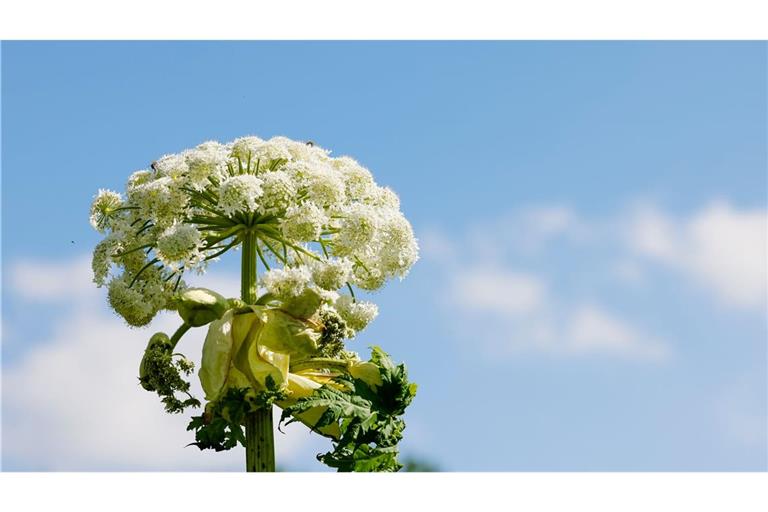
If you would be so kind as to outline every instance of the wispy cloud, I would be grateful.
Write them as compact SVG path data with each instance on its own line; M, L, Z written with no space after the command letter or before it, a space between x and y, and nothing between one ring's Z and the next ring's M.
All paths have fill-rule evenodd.
M572 313L566 331L566 346L576 352L599 352L629 355L639 359L661 360L668 356L669 350L665 343L647 334L640 332L626 321L618 318L600 307L588 304L584 304L576 307Z
M240 449L219 453L201 452L194 447L184 447L194 439L186 429L189 414L171 416L164 412L157 396L138 387L138 365L149 336L159 330L170 332L178 326L178 320L171 315L160 315L149 329L129 329L116 317L104 311L102 291L91 292L89 262L86 257L69 262L25 263L13 267L13 292L27 300L66 303L70 314L55 322L47 339L39 340L14 363L3 368L3 454L5 467L12 460L22 468L42 470L241 470L244 454ZM277 459L286 466L321 470L313 455L328 448L328 442L297 423L283 429L287 434L276 433ZM198 363L205 332L199 329L184 337L180 349ZM208 275L207 284L228 292L237 282L233 277ZM203 396L197 377L191 379L195 396Z
M669 356L669 350L665 342L648 335L604 307L585 301L570 302L558 300L540 276L493 265L466 268L452 274L448 304L452 317L461 319L462 328L472 331L474 339L483 343L493 355L533 351L562 356L580 356L599 355L660 362Z
M633 252L651 262L666 266L709 290L719 302L733 307L762 310L765 306L768 281L768 212L762 209L738 210L726 201L715 201L699 211L687 217L670 215L651 205L647 205L635 208L627 222L625 242Z
M532 255L535 262L573 251L581 269L585 269L604 281L617 283L615 292L620 292L620 286L644 283L651 271L662 268L672 271L672 278L709 290L715 303L763 312L766 298L766 252L767 214L765 210L740 210L724 201L715 201L687 216L673 216L652 205L628 207L611 217L588 220L566 206L551 205L522 208L474 226L459 234L433 230L423 236L423 253L443 270L450 317L462 315L464 325L472 325L476 336L480 331L495 349L527 349L563 355L603 354L652 361L661 361L671 354L670 342L662 335L650 334L627 318L612 310L610 298L601 298L598 290L582 290L582 297L555 279L555 268L530 270Z
M100 294L92 280L93 276L90 266L90 258L87 254L68 261L47 260L43 261L26 261L17 262L9 275L14 294L28 302L35 302L82 301L95 298Z
M472 267L466 268L456 274L451 283L451 297L453 302L468 310L493 312L503 315L521 315L533 313L541 308L544 304L546 291L543 283L536 276L491 266L489 267Z

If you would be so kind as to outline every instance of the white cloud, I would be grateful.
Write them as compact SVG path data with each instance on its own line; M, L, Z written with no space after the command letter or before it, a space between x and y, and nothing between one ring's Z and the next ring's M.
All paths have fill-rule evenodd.
M523 273L512 272L506 269L489 267L472 267L463 269L456 274L452 282L452 294L456 302L468 309L481 310L506 314L522 314L534 311L541 307L545 292L545 286L537 277Z
M598 242L600 251L622 251L622 241L614 236L609 222L587 223L569 207L554 205L521 208L511 213L470 228L466 235L454 234L452 239L434 229L427 236L426 252L441 268L446 277L446 297L452 318L460 317L462 329L471 329L475 339L482 338L494 354L525 350L567 356L603 355L649 361L664 361L671 353L667 343L658 336L653 336L596 302L590 289L587 297L567 297L562 292L568 289L557 278L558 274L539 269L535 272L521 270L519 264L511 263L521 258L534 261L552 254L552 242L558 239L578 244L583 248ZM606 266L597 258L598 276L603 273L638 285L645 275L637 259L626 257ZM649 230L646 244L664 251L665 236Z
M466 238L466 245L471 247L476 256L486 259L498 260L509 254L519 254L532 255L541 252L550 243L558 240L579 241L589 238L590 233L589 228L570 207L560 205L543 205L519 208L493 219L474 226L469 232Z
M661 265L674 271L674 275L710 290L715 300L732 306L764 312L768 279L768 214L765 209L743 210L723 201L716 201L689 215L676 217L648 204L608 218L587 221L565 206L526 207L470 227L465 234L451 233L451 238L433 229L424 250L444 272L452 318L460 311L465 325L471 326L474 336L481 330L496 350L524 348L562 354L609 354L648 360L664 360L671 352L662 336L650 335L599 303L600 285L618 281L636 287L643 284L643 294L653 290L652 268ZM583 297L559 279L572 263L574 272L589 272L595 284L581 289ZM542 270L539 261L558 261L559 269ZM523 271L521 261L538 268L536 272ZM571 258L550 259L573 251ZM556 240L567 241L570 245L551 245Z
M457 257L458 257L456 245L439 229L431 228L423 230L420 234L419 239L420 252L422 257L446 266L452 266L458 264Z
M566 233L573 232L580 227L580 222L572 209L561 205L549 205L551 206L533 207L522 210L518 215L515 220L521 220L526 227L529 235L532 234L540 238L547 238Z
M628 231L628 242L636 251L660 260L671 260L675 258L676 250L675 231L674 227L666 217L654 207L645 206L637 209L629 220Z
M448 299L452 317L459 317L465 329L470 326L475 341L480 341L490 353L495 355L531 351L563 356L604 355L646 361L662 361L669 356L670 350L664 342L643 332L604 308L592 303L582 302L568 303L554 298L540 277L506 268L477 266L452 274Z
M591 227L581 219L571 208L561 205L541 205L519 208L493 219L487 219L483 222L472 225L466 233L446 232L434 227L420 230L420 246L422 257L441 265L464 269L466 263L479 260L490 263L498 263L510 255L537 255L547 248L547 244L560 239L572 241L586 241L592 236Z
M178 319L169 314L159 316L149 329L129 329L116 317L106 312L103 306L103 289L93 294L86 291L83 280L91 285L87 258L75 262L37 265L29 263L14 267L14 291L29 299L37 297L31 290L39 291L46 300L68 300L71 315L53 325L51 335L37 342L14 363L3 368L3 457L33 470L240 470L245 463L242 449L216 453L185 446L194 439L186 430L189 414L171 416L165 413L157 396L141 389L137 384L138 365L149 336L156 331L172 332L178 325ZM277 463L289 468L322 469L313 455L330 447L329 441L313 434L300 424L292 424L276 434ZM202 328L185 335L179 349L198 363L204 336ZM211 273L205 280L209 286L226 291L238 282L230 277L217 278ZM198 379L193 378L193 394L202 397Z
M627 240L630 248L638 254L682 273L689 278L711 290L719 301L735 307L763 310L766 301L768 258L767 244L768 230L768 213L764 210L737 210L727 202L717 201L687 218L674 218L651 206L640 207L632 214L628 223Z
M603 259L610 254L614 261L607 263L614 278L634 286L645 283L650 268L659 265L671 270L686 280L709 291L715 301L736 308L764 311L768 296L768 212L765 208L749 209L738 208L725 200L717 200L686 215L673 215L649 203L641 203L625 212L618 212L613 218L585 219L567 206L554 204L523 207L473 226L459 242L451 242L433 229L429 236L423 252L438 262L456 262L459 247L464 260L491 262L495 264L511 257L538 255L552 250L551 243L560 240L603 251Z
M572 314L568 327L566 331L569 348L577 352L609 352L656 360L667 358L669 350L664 343L638 331L627 323L595 305L587 304L578 307Z
M68 261L34 261L26 260L15 264L10 275L12 288L17 295L29 302L61 301L80 300L97 297L99 292L92 280L93 276L90 265L90 256L84 255L78 258Z

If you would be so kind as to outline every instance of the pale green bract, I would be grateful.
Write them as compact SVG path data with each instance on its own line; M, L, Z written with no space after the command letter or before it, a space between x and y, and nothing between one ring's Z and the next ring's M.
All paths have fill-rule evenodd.
M408 385L404 370L396 374L397 386L385 386L392 371L381 352L365 363L345 348L345 342L365 328L379 313L375 303L356 299L354 290L374 291L391 279L405 277L418 258L418 245L410 224L401 212L399 199L391 189L377 185L370 171L348 156L334 157L318 146L281 137L265 140L249 135L224 144L212 140L175 154L166 155L130 175L123 193L100 189L90 209L90 223L104 238L94 249L92 264L95 285L108 287L108 304L132 327L146 326L162 310L177 310L184 323L172 337L158 332L153 338L167 341L149 344L141 365L141 383L147 390L156 390L172 414L198 403L191 395L181 401L174 393L190 395L183 376L191 373L193 364L173 350L189 328L209 325L198 374L208 401L205 414L191 422L199 448L227 449L242 441L242 414L273 403L294 411L294 416L314 430L337 440L339 453L325 454L337 464L355 446L356 468L399 468L389 455L400 434L375 437L387 446L381 454L345 432L344 414L365 411L333 400L376 403L363 395L379 388L404 395L391 403L409 403L416 388ZM214 291L188 287L185 277L206 272L208 265L232 249L247 249L259 267L256 288L242 291L251 303L225 298ZM378 415L401 414L398 408ZM376 423L366 422L363 431Z

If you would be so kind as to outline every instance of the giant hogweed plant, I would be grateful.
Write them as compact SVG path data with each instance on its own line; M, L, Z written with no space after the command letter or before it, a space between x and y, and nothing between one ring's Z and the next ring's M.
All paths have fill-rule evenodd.
M272 404L282 408L281 422L301 422L313 431L331 439L331 450L317 459L340 471L398 471L397 448L405 426L401 417L415 395L416 385L409 382L404 364L397 365L377 346L366 361L346 345L378 315L377 305L355 296L381 288L388 279L404 277L418 257L418 247L411 226L399 210L399 199L391 189L377 186L370 172L350 157L334 157L316 145L278 137L267 140L246 136L227 144L207 142L178 154L167 155L129 177L124 194L100 189L90 209L90 224L106 237L93 250L94 283L106 287L109 305L132 327L147 326L160 310L176 310L182 322L174 334L156 333L150 338L139 367L139 383L145 390L157 393L169 414L197 408L188 426L197 448L220 451L245 446L247 471L275 471ZM205 272L209 264L233 249L241 253L241 297L228 299L213 290L188 286L184 277ZM206 405L189 392L194 363L179 352L178 344L187 331L208 326L198 373Z

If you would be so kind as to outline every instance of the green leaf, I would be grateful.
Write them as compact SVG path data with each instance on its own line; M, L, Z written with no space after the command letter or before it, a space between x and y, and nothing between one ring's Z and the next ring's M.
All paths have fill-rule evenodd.
M340 471L398 471L402 466L397 460L398 451L397 444L401 440L405 424L400 417L415 396L416 385L408 381L406 367L402 364L395 366L389 356L377 347L373 347L371 361L378 369L381 381L376 383L347 375L338 376L333 385L325 385L316 390L309 396L298 400L283 410L281 422L292 416L291 422L296 421L296 415L319 409L324 411L314 425L315 430L336 423L342 433L329 453L318 455L318 460Z
M235 447L239 443L244 446L246 441L242 425L250 407L246 400L247 388L236 389L231 387L222 398L214 403L210 403L203 415L192 417L186 430L195 432L196 443L190 443L200 449L212 449L219 451L228 450Z
M366 417L371 415L370 402L360 397L348 394L331 387L323 386L317 390L310 396L300 400L294 405L286 408L283 412L283 418L288 416L302 413L316 407L322 407L327 409L315 426L320 427L328 425L333 422L337 421L344 417Z

